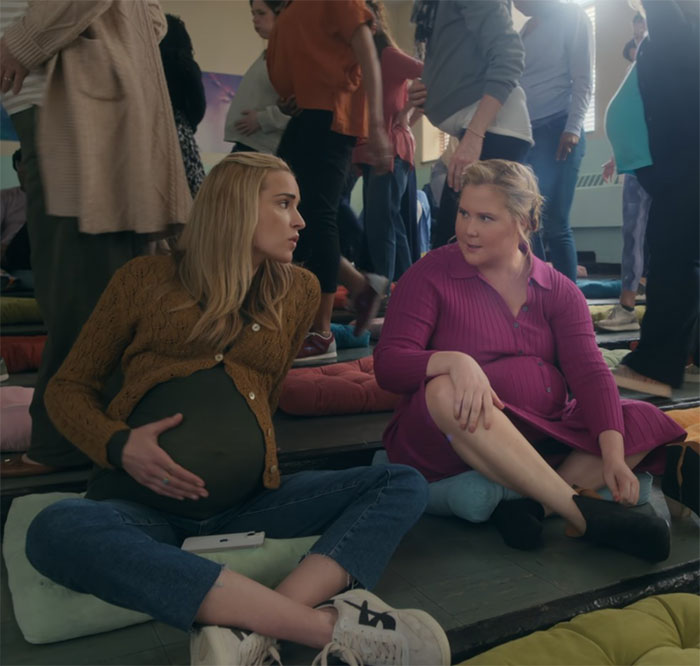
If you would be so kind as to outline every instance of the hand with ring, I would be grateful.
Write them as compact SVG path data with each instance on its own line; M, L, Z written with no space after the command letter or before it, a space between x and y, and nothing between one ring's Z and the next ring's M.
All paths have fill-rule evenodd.
M18 94L22 88L24 79L28 73L27 68L18 60L14 56L9 50L4 39L0 39L0 92L5 93L11 90L14 94Z
M182 421L182 413L132 429L122 453L122 467L134 479L157 494L181 500L187 499L196 500L202 497L207 497L208 493L201 478L176 463L172 459L158 444L158 437L166 431L179 425Z

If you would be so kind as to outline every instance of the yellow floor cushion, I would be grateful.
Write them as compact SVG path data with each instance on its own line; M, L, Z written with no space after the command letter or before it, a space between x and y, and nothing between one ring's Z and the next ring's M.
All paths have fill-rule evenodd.
M583 614L553 627L504 644L461 663L463 664L494 665L547 666L551 665L566 666L592 665L697 666L700 662L700 597L690 594L676 593L649 597L621 609L606 609Z

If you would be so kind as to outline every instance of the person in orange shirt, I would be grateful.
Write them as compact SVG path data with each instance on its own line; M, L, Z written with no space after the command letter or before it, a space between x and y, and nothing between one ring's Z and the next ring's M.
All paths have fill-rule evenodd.
M267 62L271 83L283 100L290 104L293 113L277 152L292 168L298 180L301 193L300 210L307 224L294 258L301 261L318 277L322 291L320 307L296 361L297 365L334 359L337 355L330 327L334 296L339 278L349 289L357 315L356 334L361 332L375 312L384 293L386 280L377 276L363 276L341 257L336 216L355 141L359 137L367 137L378 171L389 171L393 158L393 151L384 127L380 68L370 28L373 17L362 0L325 0L318 2L289 1L279 16L268 45Z

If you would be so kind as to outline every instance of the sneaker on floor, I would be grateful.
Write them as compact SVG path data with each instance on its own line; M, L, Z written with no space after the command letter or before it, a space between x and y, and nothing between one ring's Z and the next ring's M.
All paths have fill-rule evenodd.
M306 336L302 346L293 363L294 367L332 361L337 359L337 349L334 335L331 332L327 337L319 333L313 332L309 332Z
M686 366L684 377L684 382L700 383L700 366L693 364Z
M190 642L190 658L192 666L265 666L275 664L281 665L277 641L273 638L254 633L218 626L205 626L191 634Z
M632 390L652 395L669 398L672 396L672 390L670 385L652 379L638 373L625 365L621 364L612 371L613 376L618 387Z
M599 320L596 324L597 328L607 331L635 331L641 329L634 311L631 312L627 310L620 304L616 304L608 313L605 318Z
M393 609L367 590L355 589L338 595L319 607L333 606L338 614L331 641L314 660L313 665L327 666L329 655L334 655L349 665L366 664L376 666L394 665L427 666L449 665L451 661L450 647L446 634L437 621L424 611L412 609Z
M2 357L0 357L0 383L8 380L10 376L7 367L6 363Z
M354 335L359 336L368 326L371 320L376 316L382 301L386 293L389 282L388 278L375 274L366 274L366 284L362 291L351 300L350 306L356 315Z

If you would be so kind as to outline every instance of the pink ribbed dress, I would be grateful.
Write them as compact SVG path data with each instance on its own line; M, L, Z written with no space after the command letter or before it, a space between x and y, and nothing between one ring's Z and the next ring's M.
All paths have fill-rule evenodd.
M601 431L613 429L623 433L626 454L650 451L636 470L662 473L665 460L664 444L685 438L685 431L656 407L646 402L620 399L618 390L597 346L590 314L583 294L571 281L533 256L526 303L515 318L502 298L464 258L456 243L432 251L403 275L392 295L380 340L374 352L376 378L382 388L404 395L383 437L390 461L415 466L431 482L468 470L431 418L425 402L426 369L429 358L434 351L461 351L475 358L506 407L504 411L530 442L552 438L573 448L600 456L597 438Z

